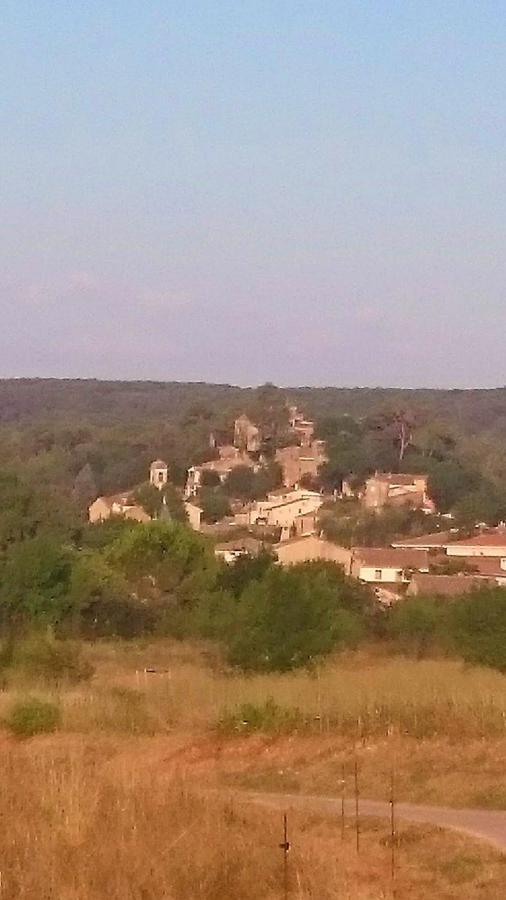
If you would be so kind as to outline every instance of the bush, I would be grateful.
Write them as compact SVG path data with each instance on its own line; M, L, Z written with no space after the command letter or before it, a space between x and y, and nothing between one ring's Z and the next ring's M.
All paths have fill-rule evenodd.
M59 707L54 703L34 698L29 698L18 701L12 705L4 720L4 724L16 735L20 737L29 737L37 734L54 732L61 723L61 713Z
M386 622L386 635L394 638L403 651L421 657L426 655L448 640L448 625L449 609L448 602L435 598L413 597L401 602L388 611Z
M452 639L455 649L466 661L474 664L491 666L506 673L506 589L498 587L481 589L463 597L453 603L450 610L450 623Z
M235 710L224 712L218 723L218 730L225 733L236 732L243 732L247 733L258 732L266 734L277 734L293 732L305 726L306 720L299 709L282 707L269 697L263 704L246 703L242 704Z
M93 673L93 668L87 660L83 659L81 646L72 642L55 640L52 636L44 635L36 635L13 645L11 667L29 679L40 680L51 683L57 683L63 681L74 683L90 678Z
M286 569L268 568L261 580L250 582L238 600L233 600L233 613L224 637L227 645L229 662L245 670L286 671L301 666L312 665L320 658L339 648L356 646L363 635L363 620L369 600L369 593L344 576L339 566L323 563L309 563Z

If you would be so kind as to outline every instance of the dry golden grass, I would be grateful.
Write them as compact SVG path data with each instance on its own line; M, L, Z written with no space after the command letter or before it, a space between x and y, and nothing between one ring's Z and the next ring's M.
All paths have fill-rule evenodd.
M282 825L280 812L252 806L173 777L162 770L136 766L133 754L121 762L117 755L120 744L112 738L91 742L88 738L59 735L19 742L6 739L0 747L0 855L2 900L188 900L283 900ZM349 825L342 843L339 822L326 816L290 811L289 897L293 900L377 900L392 897L389 864L388 828L385 823L363 822L360 857L356 855L353 832ZM461 836L430 828L402 827L397 857L397 897L406 900L457 898L492 900L503 895L504 859L497 852Z
M358 753L364 797L386 798L391 768L395 766L399 798L417 802L506 808L506 790L502 787L506 742L506 677L491 670L467 668L454 660L420 661L382 655L374 651L351 654L331 661L315 673L298 672L284 675L242 676L225 671L214 651L162 640L158 642L98 644L84 649L96 669L93 679L76 687L49 689L43 685L17 685L15 676L9 689L0 694L0 718L16 698L28 693L55 700L62 709L62 731L97 736L123 737L141 766L178 750L178 769L225 784L271 790L338 793L343 762L349 769L353 756ZM220 734L215 728L225 710L236 711L245 703L261 705L269 696L283 708L300 710L299 732L247 736L237 716L238 730Z
M506 676L488 669L466 667L456 660L415 660L369 652L350 653L324 665L312 673L301 671L285 674L242 676L224 671L216 657L190 645L159 642L145 645L110 644L97 646L89 651L97 674L91 684L64 695L66 726L85 730L87 718L91 728L100 726L94 719L94 706L97 701L101 716L109 702L113 725L122 688L134 705L136 696L141 698L145 716L143 725L140 719L137 730L164 732L177 725L178 729L193 732L213 728L226 710L233 711L247 703L261 705L269 696L282 707L300 710L302 728L317 733L344 733L356 740L399 733L420 737L469 738L506 737ZM146 673L145 668L154 668L156 672Z

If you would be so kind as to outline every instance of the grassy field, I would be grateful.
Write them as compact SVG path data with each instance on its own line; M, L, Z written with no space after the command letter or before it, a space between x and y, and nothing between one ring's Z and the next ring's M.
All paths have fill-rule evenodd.
M506 808L503 768L506 755L506 677L489 670L471 669L449 660L416 661L369 652L344 656L311 673L245 677L225 671L213 649L161 642L134 644L112 643L82 648L95 674L75 685L28 668L5 669L0 702L0 718L8 724L15 704L34 698L52 703L58 712L50 733L20 740L5 727L0 742L0 814L8 826L0 830L0 898L28 898L169 900L283 898L280 813L250 806L237 795L236 788L340 795L343 766L347 793L351 794L351 772L357 758L362 796L386 798L394 768L399 799L430 803ZM391 896L387 824L368 822L358 859L350 826L342 843L338 823L327 816L290 812L293 849L289 856L291 898L378 898ZM493 850L464 837L430 828L403 827L398 852L397 898L501 897L505 860Z
M116 765L113 743L95 745L87 739L52 736L18 744L4 743L0 750L0 813L4 826L0 831L1 895L4 900L124 900L281 900L284 896L283 854L278 845L283 839L282 816L275 811L253 807L226 793L216 794L181 778L161 777L158 769L136 768L132 755L129 764ZM360 855L356 853L354 831L348 823L343 841L338 820L311 813L289 812L288 896L294 898L374 900L393 896L387 823L362 820ZM433 828L408 826L400 828L397 848L396 895L406 900L433 898L496 898L501 895L504 873L504 858L492 849L461 836Z

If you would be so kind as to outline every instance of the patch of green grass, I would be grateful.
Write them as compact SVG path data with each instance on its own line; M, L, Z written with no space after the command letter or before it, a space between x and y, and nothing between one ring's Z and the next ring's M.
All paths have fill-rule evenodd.
M81 644L69 641L57 640L51 635L41 635L37 634L18 642L12 645L10 666L11 672L20 674L23 678L33 681L41 681L52 684L64 682L71 684L76 684L90 678L93 673L93 668L83 655Z
M54 703L36 698L27 698L15 702L10 708L4 720L5 725L16 735L20 737L29 737L37 734L53 732L59 727L61 720L61 713L59 707Z
M218 722L218 730L224 734L237 733L245 733L284 734L306 729L307 725L306 719L298 708L292 708L284 707L276 703L272 698L268 698L263 704L245 703L232 710L227 710L223 713Z

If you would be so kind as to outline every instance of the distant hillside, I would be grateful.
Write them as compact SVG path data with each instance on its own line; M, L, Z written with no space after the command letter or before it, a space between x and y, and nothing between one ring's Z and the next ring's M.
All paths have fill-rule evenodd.
M63 380L51 379L0 379L0 422L26 424L55 419L76 420L99 423L161 418L169 422L179 421L192 410L205 409L212 417L239 411L255 398L255 389L218 384L139 381ZM357 418L375 413L389 407L410 409L431 418L441 418L454 423L464 432L484 430L506 435L506 388L483 390L405 390L380 388L294 387L282 392L298 403L307 413L317 417L347 413Z

